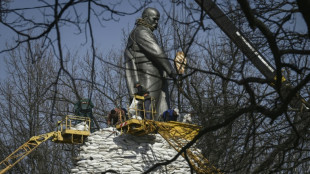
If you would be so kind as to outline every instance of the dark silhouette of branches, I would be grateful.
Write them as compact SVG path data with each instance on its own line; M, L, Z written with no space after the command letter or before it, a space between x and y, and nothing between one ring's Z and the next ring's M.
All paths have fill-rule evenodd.
M205 154L210 161L218 161L216 165L224 172L250 173L294 171L305 172L310 162L306 162L307 150L304 145L309 143L305 133L306 125L309 120L307 111L308 103L304 101L309 98L307 91L309 80L308 62L309 52L309 41L305 32L310 30L297 30L295 25L297 13L302 12L303 20L307 20L307 15L300 6L300 2L255 3L243 0L236 3L232 2L227 3L215 1L229 17L250 40L254 42L255 46L267 56L268 61L275 65L276 81L267 78L257 73L254 66L243 56L239 49L229 41L220 42L226 39L218 32L210 32L217 29L206 16L204 12L192 4L184 1L175 1L175 7L181 4L191 11L182 16L179 12L177 18L167 6L164 11L168 16L165 25L169 19L174 26L179 25L174 32L179 33L178 46L190 35L191 45L187 55L189 61L186 74L179 78L183 83L175 83L178 93L171 93L180 98L178 100L179 106L185 113L190 112L196 115L195 123L203 125L204 129L197 136L205 150ZM194 30L185 34L179 31L185 23L191 28L197 28L197 24L203 28L208 24L208 30L203 30L194 35ZM157 164L148 170L149 172L159 166L171 164L177 158ZM296 160L292 162L292 158L287 154L303 156L303 160ZM284 78L290 79L290 82L281 80L285 68L290 74ZM182 17L189 15L193 19L189 23ZM214 40L208 34L214 34L218 37ZM203 34L208 39L203 39ZM183 51L182 47L176 47ZM201 21L196 23L192 21Z
M178 107L182 114L191 113L193 123L203 127L197 136L183 148L174 158L152 166L145 173L153 171L156 167L172 163L191 146L198 147L209 161L222 171L228 173L307 173L310 165L309 157L309 106L307 102L310 98L309 83L310 78L309 63L309 30L310 22L308 1L301 0L293 1L214 1L224 12L245 37L252 42L254 47L264 55L269 63L275 67L276 79L265 78L232 41L215 24L195 1L178 0L170 2L159 1L162 20L157 36L169 58L173 58L176 51L183 50L188 60L185 74L175 79L171 79L171 106ZM15 148L29 136L52 130L54 123L47 121L72 113L71 105L81 98L91 98L97 106L94 111L100 123L104 122L104 117L110 109L116 106L124 106L127 102L127 93L124 75L122 50L114 50L105 56L96 45L98 37L95 33L96 26L104 27L107 21L117 21L124 16L136 14L152 1L129 1L126 9L122 10L123 1L105 1L83 0L78 1L70 0L65 2L56 0L52 1L41 1L31 7L23 8L11 8L9 1L1 1L0 12L1 25L15 34L9 46L0 50L0 54L9 56L10 80L1 83L0 90L1 95L0 112L4 119L0 121L1 132L0 148ZM70 26L77 36L84 36L80 43L87 53L82 55L66 49L64 28ZM70 149L71 154L59 161L53 161L46 169L38 168L43 174L47 169L53 169L53 173L68 173L73 162L69 159L77 153L75 149ZM20 165L14 172L19 173L26 171L32 173L35 169L28 165ZM43 158L44 151L38 151L36 155L30 157L28 164L36 164L39 157ZM58 147L49 150L48 144L43 150L50 152L51 161L62 154L55 151ZM26 14L36 12L41 17L34 17ZM1 151L1 159L7 152ZM7 131L8 135L1 133ZM67 166L60 165L65 162Z

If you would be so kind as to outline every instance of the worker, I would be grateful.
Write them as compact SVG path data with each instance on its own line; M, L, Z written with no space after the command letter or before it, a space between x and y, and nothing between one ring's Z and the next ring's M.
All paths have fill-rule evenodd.
M120 123L125 119L127 111L125 110L127 109L121 108L115 108L113 109L112 109L108 115L108 117L107 122L108 126L113 126Z
M163 121L177 121L177 119L179 115L179 111L176 107L175 109L169 109L163 112L162 117Z
M138 82L135 83L135 88L137 89L137 93L136 91L135 95L143 96L144 98L143 103L144 101L144 108L140 106L139 109L143 110L141 115L144 116L145 114L146 119L152 119L151 116L150 108L151 102L151 96L150 96L148 91Z
M92 100L84 98L79 101L75 103L74 108L74 114L77 116L89 117L91 121L91 132L93 132L95 128L94 127L94 123L92 109L94 106L94 104L90 101Z

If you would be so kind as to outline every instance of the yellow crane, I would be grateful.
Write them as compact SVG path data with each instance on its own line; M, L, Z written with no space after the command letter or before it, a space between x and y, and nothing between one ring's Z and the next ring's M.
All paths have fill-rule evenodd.
M129 119L124 121L116 126L116 129L124 133L131 134L137 136L141 136L149 134L154 134L158 133L179 153L185 145L193 140L195 136L199 133L201 127L197 125L179 122L173 121L166 122L154 121L156 120L137 119L137 117L131 117L129 113ZM188 158L191 165L196 172L200 174L222 173L215 167L204 157L199 149L193 146L192 146L186 150L186 154L182 153L183 158ZM152 118L154 118L155 111L152 103L150 111L145 111L143 101L144 100L143 96L139 96L135 95L133 100L140 100L140 107L136 106L132 108L128 108L128 110L135 110L136 115L142 115L145 119L146 112L152 112Z
M57 122L57 130L55 131L40 135L31 137L27 142L22 145L1 162L0 163L0 174L2 174L6 172L28 155L39 146L39 145L52 138L52 141L56 143L80 144L84 142L85 138L90 135L90 117L83 117L71 115L67 115L64 119Z

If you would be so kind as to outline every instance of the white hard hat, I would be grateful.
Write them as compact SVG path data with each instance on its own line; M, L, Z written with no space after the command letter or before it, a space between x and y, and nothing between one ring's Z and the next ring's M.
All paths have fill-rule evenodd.
M174 111L175 111L178 116L179 114L179 109L175 108Z

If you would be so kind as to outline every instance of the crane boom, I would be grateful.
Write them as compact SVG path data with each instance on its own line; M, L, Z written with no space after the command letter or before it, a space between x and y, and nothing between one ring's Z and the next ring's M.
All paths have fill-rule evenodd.
M211 0L195 0L197 4L201 6L201 7L209 16L220 28L236 45L248 58L261 73L269 80L273 80L276 76L275 71L273 67L266 59L253 45L241 32L230 20L215 3Z
M275 81L277 76L274 68L267 60L253 45L230 20L215 3L211 0L195 0L197 4L201 6L202 10L204 10L209 16L220 28L235 44L248 58L259 71L265 76L267 80ZM290 101L290 106L294 108L305 108L309 111L310 105L301 95L297 93L293 98L291 102ZM289 92L292 88L292 86L283 76L281 80L283 83L280 89L280 93L284 98L288 96ZM270 83L271 87L275 87L274 83Z

